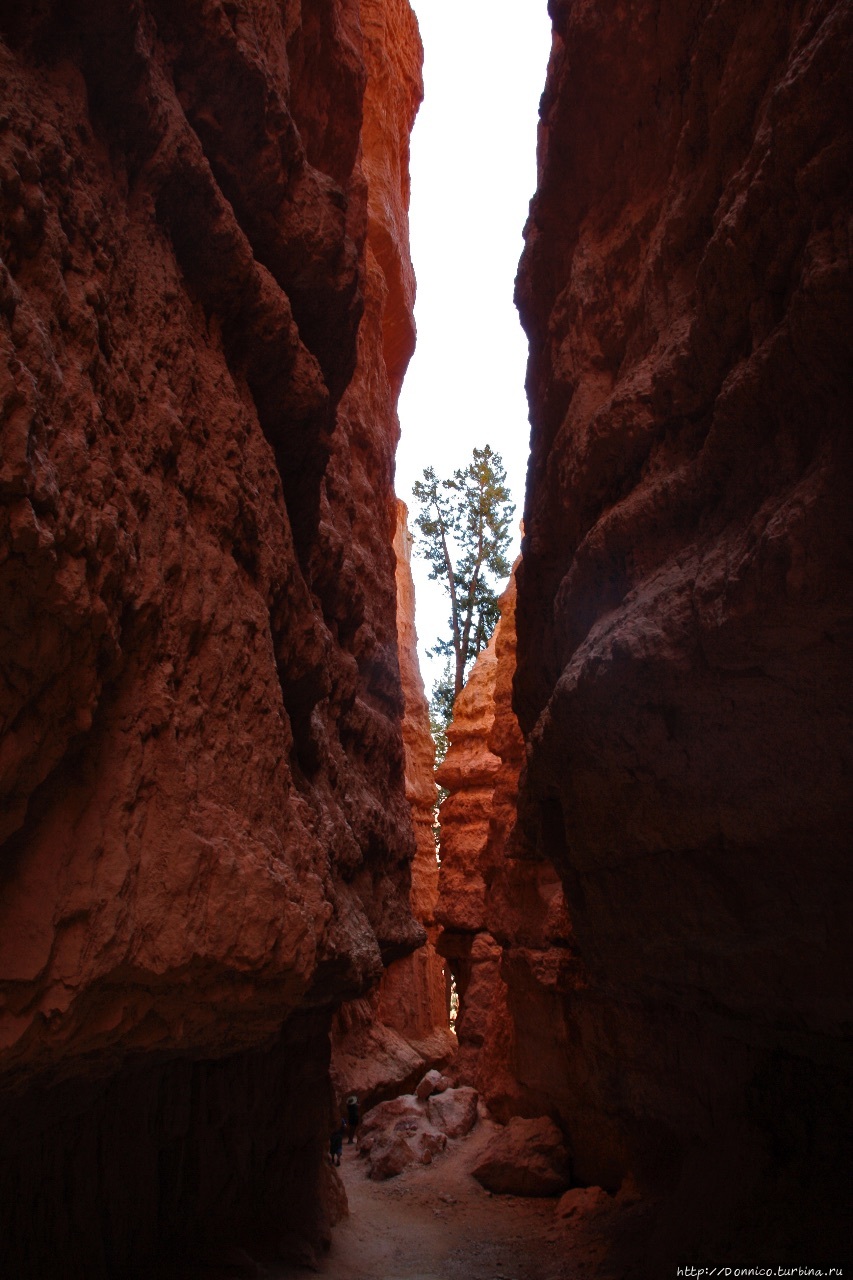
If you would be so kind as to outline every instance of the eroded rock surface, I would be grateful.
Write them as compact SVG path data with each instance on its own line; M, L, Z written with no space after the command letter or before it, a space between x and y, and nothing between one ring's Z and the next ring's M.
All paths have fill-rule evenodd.
M816 1240L844 1250L840 1197L848 1131L851 935L841 916L851 897L850 860L851 339L850 228L852 9L842 2L594 6L555 1L554 45L542 110L538 182L518 284L518 300L531 344L528 383L533 431L519 590L516 707L529 751L520 797L524 840L559 871L588 983L562 994L548 1069L536 1085L552 1094L572 1140L576 1177L612 1191L630 1169L644 1186L662 1189L671 1210L646 1256L674 1256L696 1240L742 1239L757 1257L796 1263Z
M242 1232L282 1243L294 1229L317 1242L335 1197L324 1190L329 1016L335 1002L359 995L389 962L423 940L408 906L414 840L404 786L403 699L397 657L393 474L396 396L413 340L413 285L406 231L408 136L421 91L418 29L406 0L335 0L317 9L262 0L55 4L25 2L0 11L0 179L2 458L0 465L0 712L2 716L0 894L0 1119L3 1258L8 1274L51 1274L61 1256L67 1276L113 1274L175 1240L189 1247Z
M512 1194L526 1196L555 1196L566 1189L569 1179L569 1158L560 1130L549 1117L525 1118L516 1115L492 1138L472 1172L474 1177L488 1190L500 1194Z
M440 1092L428 1093L419 1087L416 1093L399 1095L372 1108L359 1128L359 1154L366 1159L369 1178L379 1181L396 1176L411 1164L428 1164L447 1147L448 1138L461 1138L471 1131L477 1121L478 1093L471 1087L448 1088L440 1076L438 1083Z
M455 1065L460 1078L481 1088L485 1083L484 1073L479 1070L481 1057L496 1040L490 1024L506 1020L504 993L499 971L500 952L488 930L485 908L488 834L493 792L499 761L488 749L488 735L494 721L494 689L497 666L494 635L488 647L480 653L456 702L453 720L448 730L448 751L435 776L448 793L441 806L441 862L437 917L442 929L438 944L453 972L460 1001L455 1027L459 1047Z
M536 1117L549 1109L564 1070L565 1030L560 992L584 982L558 875L550 862L528 844L516 829L518 786L525 746L511 702L516 663L516 567L500 602L500 618L490 645L479 657L456 704L448 754L437 776L450 792L441 809L442 849L439 913L443 928L438 944L453 968L461 1001L456 1028L460 1047L455 1066L460 1078L471 1082L481 1093L494 1117L505 1120L516 1113Z
M476 1090L469 1086L462 1086L458 1088L448 1088L429 1096L427 1103L427 1112L431 1123L450 1138L459 1138L470 1132L476 1122L479 1096Z
M423 1100L435 1094L441 1093L448 1088L452 1087L452 1080L436 1069L430 1069L422 1078L414 1091L417 1098Z
M410 906L427 939L415 952L392 962L384 971L378 990L369 997L346 1003L335 1016L332 1032L332 1081L339 1102L354 1091L366 1107L412 1088L430 1065L447 1065L456 1054L456 1038L449 1028L448 984L445 975L445 962L435 949L438 930L436 919L439 873L433 830L436 787L434 772L435 750L429 724L429 713L417 656L414 588L411 571L412 537L408 530L406 505L398 501L395 541L397 596L397 631L404 704L403 728L406 796L410 804L415 837L415 852L411 869Z

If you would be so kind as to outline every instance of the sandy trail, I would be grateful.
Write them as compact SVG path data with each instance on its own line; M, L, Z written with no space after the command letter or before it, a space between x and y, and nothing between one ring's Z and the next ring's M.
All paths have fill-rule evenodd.
M345 1146L340 1172L347 1190L351 1214L335 1228L331 1251L323 1260L319 1273L334 1280L586 1280L594 1274L583 1247L573 1248L564 1228L556 1228L553 1200L489 1195L468 1172L497 1126L481 1119L469 1137L448 1143L448 1149L429 1166L414 1166L390 1181L378 1183L367 1180L365 1162L358 1157L355 1146Z

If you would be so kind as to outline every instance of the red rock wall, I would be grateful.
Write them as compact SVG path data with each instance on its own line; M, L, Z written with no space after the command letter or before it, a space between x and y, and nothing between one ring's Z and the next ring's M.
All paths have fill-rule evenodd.
M409 861L415 848L403 777L402 697L396 649L393 466L396 396L413 341L412 284L406 229L408 135L420 95L420 40L406 0L331 0L321 5L143 0L120 6L85 0L74 6L28 3L0 8L0 252L2 423L0 474L0 790L0 1124L4 1258L8 1274L48 1274L62 1255L68 1276L109 1274L167 1244L263 1234L277 1250L292 1228L317 1241L333 1201L324 1189L329 1013L422 939L409 910Z
M511 704L512 680L515 670L515 619L516 591L514 574L500 601L500 619L488 647L480 653L455 704L453 721L448 732L449 750L436 776L449 793L441 808L441 866L438 915L442 928L438 944L455 977L459 1003L456 1029L459 1045L455 1068L461 1081L477 1088L494 1115L503 1118L522 1112L539 1113L536 1102L520 1080L519 1046L510 1014L506 981L507 912L496 907L510 867L510 838L515 825L518 779L524 752L523 740ZM536 865L559 891L559 883L551 865L540 860Z
M484 1078L479 1066L495 1036L489 1034L491 1021L505 1021L505 998L499 971L500 952L488 928L486 912L486 887L491 865L487 858L489 822L495 781L500 762L489 749L488 740L494 721L494 695L497 666L494 635L489 645L479 655L455 704L452 722L448 729L448 751L435 776L448 793L440 808L441 861L437 918L441 928L438 947L448 960L456 983L459 1005L455 1027L459 1047L455 1066L462 1082L480 1088Z
M475 1085L495 1117L504 1121L515 1115L560 1114L559 1096L564 1076L567 1035L562 995L585 985L586 975L578 956L559 878L552 863L530 846L516 826L519 780L524 760L524 742L512 705L512 688L516 667L517 562L500 603L500 619L488 648L481 653L457 702L448 736L451 746L437 776L449 793L441 809L442 855L438 916L443 926L438 948L449 958L459 993L457 1073L464 1082Z
M418 661L414 586L411 570L412 537L407 526L407 506L398 500L395 539L397 602L397 632L404 705L403 729L406 794L411 808L415 837L415 851L411 872L410 909L424 930L427 941L414 952L393 962L385 969L377 990L368 997L346 1003L335 1015L332 1031L332 1080L339 1103L356 1091L363 1108L413 1088L431 1066L446 1066L455 1054L456 1040L449 1028L449 995L444 961L435 949L438 932L435 916L438 897L439 870L433 833L434 811L437 795L435 779L435 749L429 725L429 711Z
M551 1094L572 1137L577 1178L614 1187L628 1171L666 1196L671 1209L646 1257L722 1240L752 1242L751 1260L800 1262L816 1245L839 1248L839 1193L849 1155L850 931L842 919L850 900L850 456L851 380L850 229L852 9L832 0L601 5L553 0L554 40L540 127L538 183L516 295L531 345L528 384L533 431L519 595L515 704L529 749L520 802L525 839L559 871L589 986L562 998L566 1051L551 1080Z
M408 528L406 505L398 501L398 517L394 545L397 562L397 631L405 711L403 729L406 769L406 794L411 807L416 845L412 868L410 903L413 915L424 926L428 942L420 949L388 967L381 978L379 1014L383 1022L413 1041L425 1040L438 1034L439 1041L445 1041L449 1031L448 985L445 978L444 963L434 948L438 931L435 915L438 899L439 871L433 830L437 792L435 777L435 747L430 728L429 711L418 661L415 622L415 594L411 568L413 540ZM442 1057L447 1054L446 1042Z

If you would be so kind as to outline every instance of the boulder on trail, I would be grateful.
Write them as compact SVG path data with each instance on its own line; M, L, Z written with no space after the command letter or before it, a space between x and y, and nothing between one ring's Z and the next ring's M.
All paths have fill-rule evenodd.
M372 1108L363 1116L359 1129L359 1148L362 1153L370 1152L372 1142L377 1138L389 1134L398 1119L406 1117L418 1117L424 1114L424 1107L413 1094L405 1094L381 1103Z
M603 1209L610 1208L614 1202L612 1197L600 1186L591 1186L573 1188L563 1194L557 1204L555 1212L558 1218L565 1220L571 1219L578 1220L594 1215Z
M425 1100L433 1094L437 1094L450 1088L452 1084L450 1079L437 1070L433 1069L425 1074L417 1086L415 1094L418 1099Z
M478 1092L468 1085L453 1089L448 1089L427 1099L427 1114L432 1125L446 1134L448 1138L458 1138L470 1132L477 1120Z
M499 1194L513 1194L525 1196L546 1196L557 1195L566 1190L569 1182L569 1157L560 1130L548 1117L531 1118L514 1117L488 1144L479 1163L472 1171L473 1175L486 1189Z
M376 1143L368 1156L369 1166L368 1176L375 1181L383 1180L396 1176L412 1163L430 1164L433 1156L446 1148L447 1137L427 1124L424 1118L420 1120L412 1117L399 1119L387 1139Z
M359 1140L359 1153L368 1160L368 1176L374 1180L383 1180L397 1175L411 1163L430 1163L434 1155L446 1146L447 1136L430 1124L425 1104L411 1093L379 1104L370 1110L362 1122Z
M478 1092L471 1087L447 1088L448 1082L435 1071L427 1074L437 1076L443 1091L423 1100L410 1093L379 1104L369 1111L362 1122L359 1135L359 1153L368 1160L368 1176L375 1181L395 1176L412 1163L430 1163L434 1156L445 1149L448 1137L460 1137L469 1132L477 1119Z

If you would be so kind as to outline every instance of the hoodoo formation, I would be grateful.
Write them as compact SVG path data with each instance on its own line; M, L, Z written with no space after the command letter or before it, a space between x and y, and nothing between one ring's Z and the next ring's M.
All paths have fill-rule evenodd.
M342 1209L342 1186L324 1157L337 1089L379 1099L448 1056L442 955L461 992L457 1078L476 1087L509 1134L554 1131L572 1162L567 1219L583 1210L602 1239L603 1277L663 1276L678 1264L833 1266L844 1258L851 1136L851 554L853 7L845 0L548 0L555 34L541 111L539 175L516 292L530 347L531 449L522 551L497 630L460 697L440 780L448 787L438 888L431 830L432 752L414 649L407 534L393 491L397 396L414 341L414 278L408 252L408 139L421 94L419 33L407 0L20 0L0 7L0 1273L25 1280L120 1278L247 1247L258 1260L313 1259Z
M80 1277L115 1276L161 1252L194 1254L241 1238L283 1253L316 1246L327 1233L339 1196L323 1160L329 1124L329 1022L336 1005L367 990L387 962L424 942L409 906L413 829L405 792L396 632L393 469L397 392L414 340L407 233L408 137L420 96L420 40L407 0L330 0L325 5L214 0L22 3L0 7L2 239L2 609L2 854L0 880L0 1252L5 1276Z
M533 1103L559 1120L571 1144L574 1180L613 1192L629 1181L657 1211L635 1215L634 1263L655 1275L684 1262L826 1265L850 1256L847 1208L851 1154L851 648L851 226L853 11L848 3L583 4L552 0L554 42L541 113L538 190L531 211L516 294L530 342L531 455L518 586L518 649L513 702L527 746L514 833L469 921L441 891L442 949L458 955L466 928L472 956L486 933L498 939L511 1026L506 1063L517 1078L519 1111ZM549 922L541 892L529 892L543 858L560 874L571 931ZM484 1015L463 1002L460 1029Z

